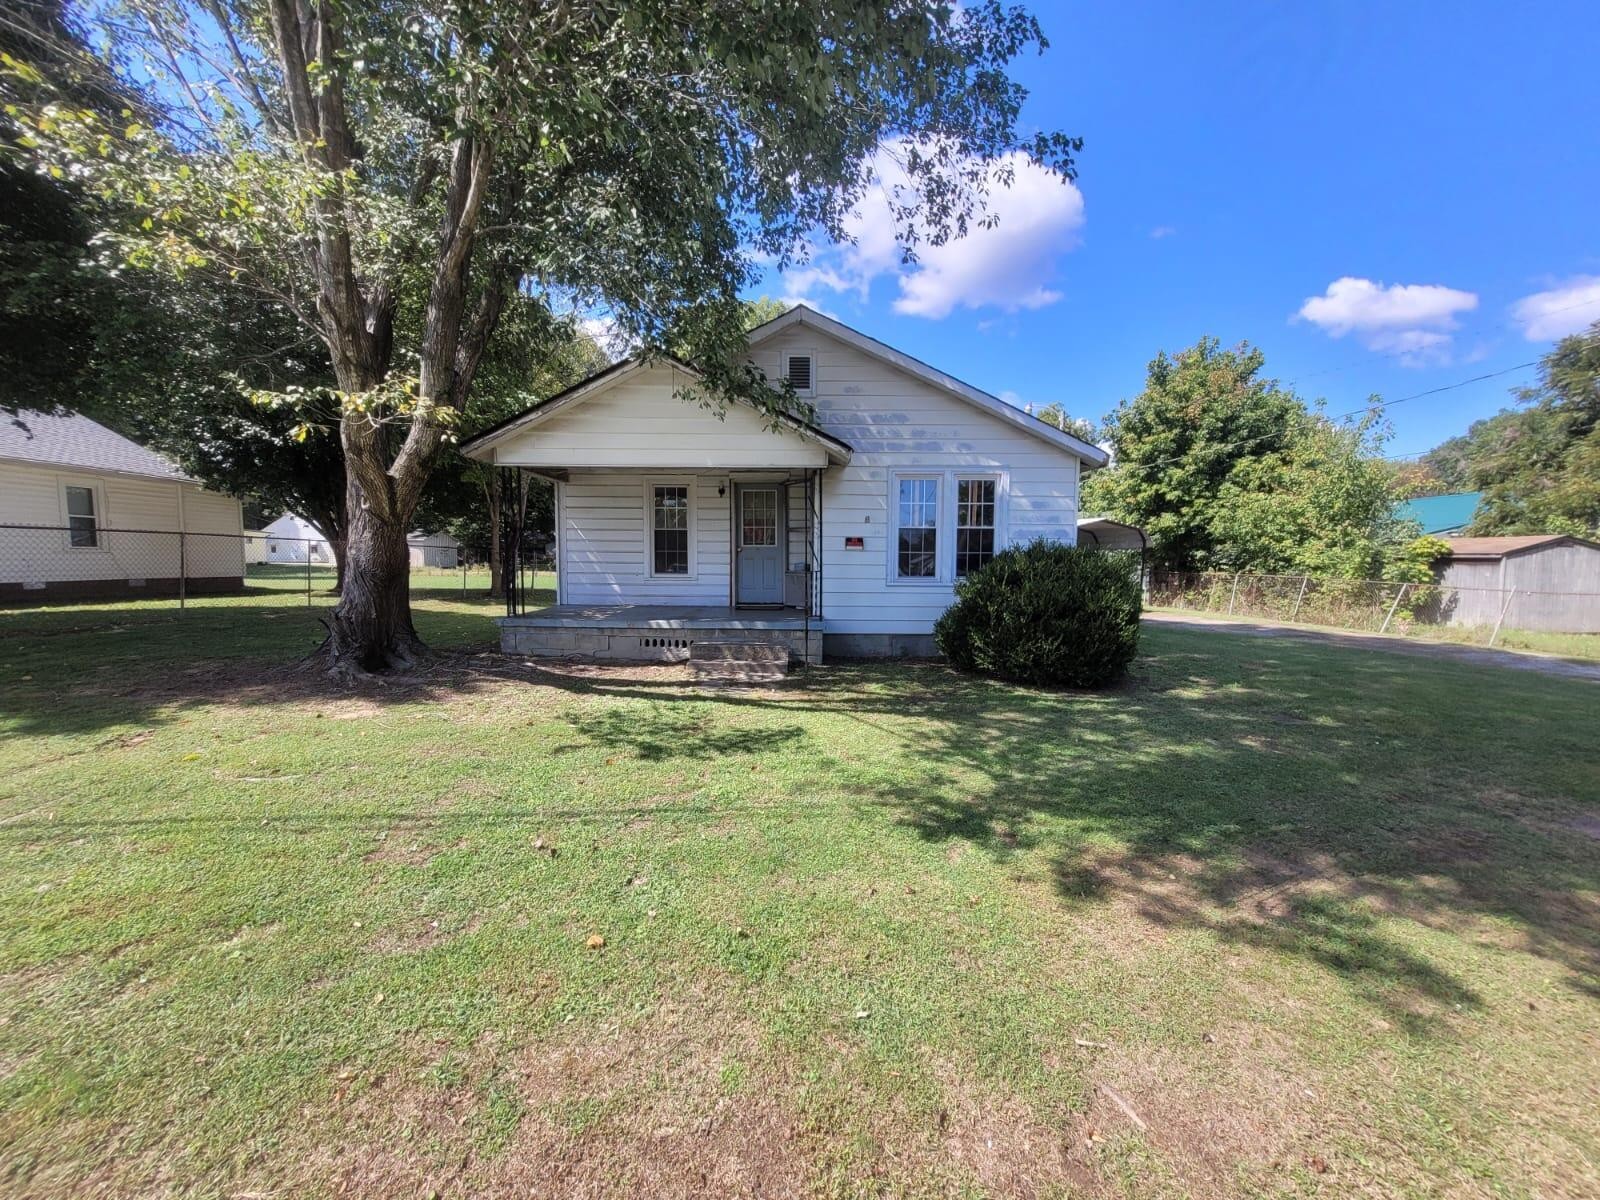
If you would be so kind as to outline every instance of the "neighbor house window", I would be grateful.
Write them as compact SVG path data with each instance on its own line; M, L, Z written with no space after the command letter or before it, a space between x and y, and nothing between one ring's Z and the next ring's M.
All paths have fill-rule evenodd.
M957 512L955 558L955 574L961 578L983 566L994 556L996 524L996 481L991 478L959 479L957 483Z
M689 515L689 487L682 485L654 485L652 491L652 573L656 575L687 575L689 571L690 536Z
M95 492L92 487L69 485L64 487L69 545L73 547L91 548L99 546L98 535Z
M937 577L937 561L939 482L938 478L903 478L897 481L897 507L896 576L903 579L931 579Z

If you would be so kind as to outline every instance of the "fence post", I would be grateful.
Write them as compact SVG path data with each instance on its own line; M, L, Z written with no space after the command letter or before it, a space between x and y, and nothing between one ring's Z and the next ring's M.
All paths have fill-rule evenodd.
M1240 578L1240 574L1236 573L1233 581L1228 612L1230 616L1234 614L1235 606Z
M1510 606L1517 589L1513 588L1508 593L1488 642L1488 647L1493 647L1498 637Z
M186 534L181 530L179 534L178 595L180 611L186 609Z
M1289 621L1294 622L1300 610L1309 580L1309 575L1303 575L1301 586L1299 590L1295 604L1290 616Z
M309 539L303 539L305 550L307 608L312 607L312 556L311 543Z
M1411 585L1407 582L1402 584L1394 601L1391 605L1379 631L1381 635L1386 632L1404 595Z

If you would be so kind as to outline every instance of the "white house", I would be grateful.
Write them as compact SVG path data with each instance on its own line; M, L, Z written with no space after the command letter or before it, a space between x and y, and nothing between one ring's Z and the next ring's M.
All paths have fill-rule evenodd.
M333 564L335 559L328 541L319 529L307 521L294 514L287 512L266 526L265 561L269 563L314 564Z
M417 531L410 534L407 538L410 566L454 569L459 565L461 545L453 536L443 532L431 533Z
M180 577L190 593L240 590L243 586L245 561L240 503L234 498L208 491L162 456L79 414L27 411L0 415L0 597L75 597L130 594L176 594Z
M1002 547L1040 537L1075 542L1080 472L1106 463L1103 450L803 305L754 330L749 359L771 378L786 378L814 409L810 419L772 419L741 403L719 411L694 399L695 372L681 362L628 359L464 444L464 454L502 467L527 470L556 481L558 604L536 613L513 612L501 622L506 649L537 654L585 653L614 658L683 658L697 641L761 636L815 662L823 654L929 653L933 623L952 601L954 582Z

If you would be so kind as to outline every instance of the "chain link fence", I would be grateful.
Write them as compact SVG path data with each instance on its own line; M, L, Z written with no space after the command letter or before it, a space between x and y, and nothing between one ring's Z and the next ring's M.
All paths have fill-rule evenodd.
M191 610L301 607L315 611L330 610L338 601L338 570L332 549L326 540L265 534L106 527L89 519L75 524L51 526L0 523L0 633L62 628L85 629L178 617ZM411 564L412 598L482 600L488 595L490 571L463 553L455 567Z
M1442 584L1317 578L1305 575L1155 572L1149 577L1149 607L1207 612L1236 617L1482 644L1515 646L1600 657L1600 594L1469 587Z

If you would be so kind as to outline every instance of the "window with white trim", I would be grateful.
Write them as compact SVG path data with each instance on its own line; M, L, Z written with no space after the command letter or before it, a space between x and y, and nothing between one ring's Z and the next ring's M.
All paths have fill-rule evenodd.
M959 478L956 482L955 574L959 578L975 571L992 559L995 554L997 481L993 476L972 478Z
M64 505L68 530L68 545L74 548L95 548L99 546L99 533L97 519L96 493L93 486L63 485Z
M937 579L938 549L939 478L935 476L923 477L901 477L896 482L896 552L895 573L896 579Z
M651 522L652 536L651 574L658 576L687 576L690 572L689 486L680 484L657 484L652 486Z

